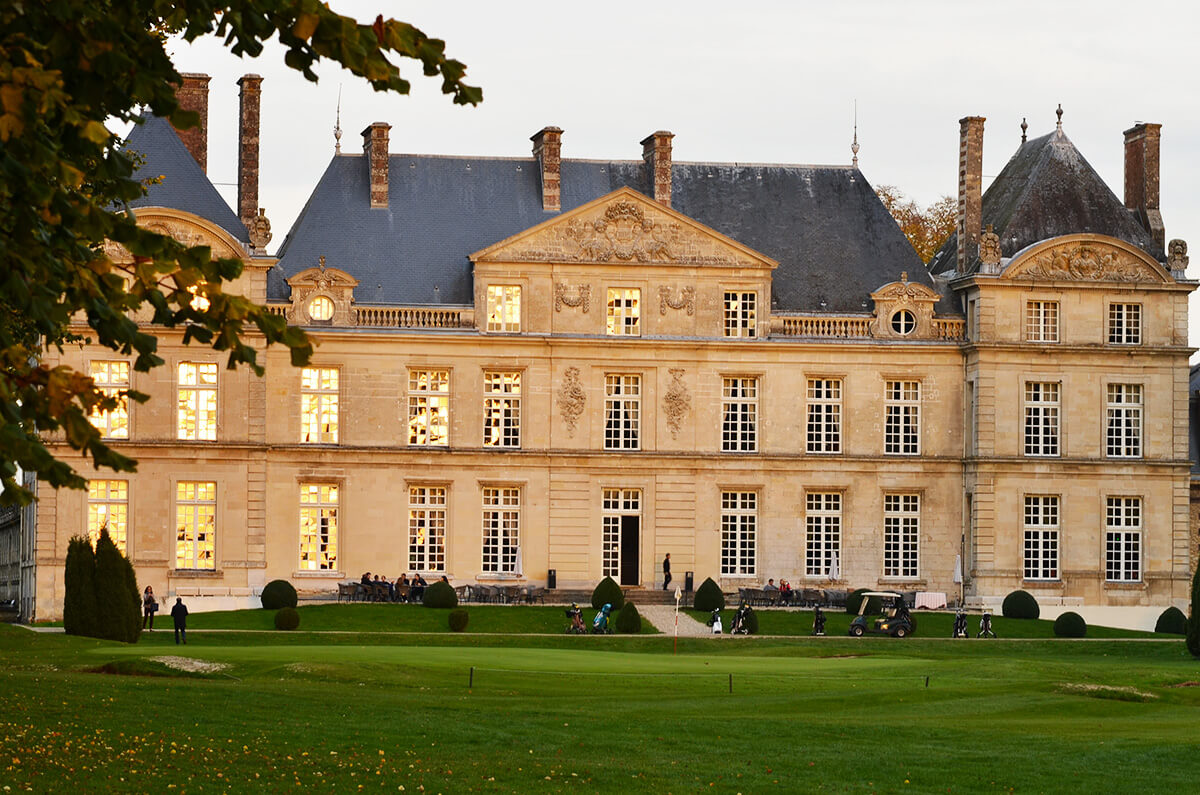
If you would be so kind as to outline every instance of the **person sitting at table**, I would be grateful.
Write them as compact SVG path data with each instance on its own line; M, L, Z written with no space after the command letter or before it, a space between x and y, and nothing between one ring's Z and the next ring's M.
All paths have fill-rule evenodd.
M371 572L365 572L360 579L359 584L359 590L361 595L366 599L370 599L372 596L372 589Z
M402 573L395 584L397 593L398 591L404 600L408 601L408 590L410 584L406 574Z
M412 600L416 601L421 599L427 584L418 572L414 574L410 582L410 595Z
M763 590L768 591L776 591L780 589L775 584L773 578L769 578L768 582L766 586L764 586Z
M781 579L779 590L780 592L780 601L784 604L790 604L793 594L792 588L788 582L788 581Z

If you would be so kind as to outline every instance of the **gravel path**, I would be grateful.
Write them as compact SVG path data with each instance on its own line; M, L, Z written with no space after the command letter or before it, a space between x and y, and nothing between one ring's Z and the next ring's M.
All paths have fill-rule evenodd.
M638 607L638 612L661 632L670 635L674 635L675 607L667 605L647 605ZM681 610L679 616L679 637L708 637L712 635L711 629Z

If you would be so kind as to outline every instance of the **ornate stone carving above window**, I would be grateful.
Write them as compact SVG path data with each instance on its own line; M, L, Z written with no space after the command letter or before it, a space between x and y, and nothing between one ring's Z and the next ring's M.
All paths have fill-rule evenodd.
M668 427L671 433L672 438L675 439L681 429L682 423L691 410L691 397L686 385L683 380L684 370L680 368L670 368L671 381L664 397L664 404Z
M1162 284L1172 282L1171 274L1150 255L1138 248L1118 239L1092 234L1072 234L1049 240L1031 247L1010 262L1004 272L1004 278L1061 281L1108 282L1127 283L1145 282Z
M687 316L694 316L695 308L695 288L691 286L686 286L679 291L677 298L672 298L674 291L669 287L665 285L659 287L660 305L660 315L666 315L668 308L676 310L686 310Z
M584 409L586 398L586 393L579 380L580 370L576 367L569 367L565 372L563 381L558 392L558 406L563 420L567 428L568 436L573 439L578 420Z
M291 288L291 304L286 313L288 323L301 326L310 325L352 326L356 323L353 307L353 291L359 282L343 270L327 267L323 255L318 266L301 271L286 281ZM332 302L332 313L328 308Z
M871 337L883 339L923 339L936 338L933 321L933 308L941 296L933 289L921 284L908 282L907 272L902 272L900 281L890 283L871 294L875 307L875 316L872 322Z
M564 305L571 308L582 308L582 313L587 314L589 310L591 286L587 284L582 284L574 286L574 295L571 294L571 286L562 282L556 282L555 287L554 303L556 312L561 312Z

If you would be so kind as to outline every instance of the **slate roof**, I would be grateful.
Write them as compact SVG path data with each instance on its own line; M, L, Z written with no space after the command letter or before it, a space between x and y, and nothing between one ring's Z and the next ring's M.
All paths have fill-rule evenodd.
M982 226L992 225L1000 238L1002 257L1010 257L1033 243L1067 234L1091 232L1118 238L1141 248L1163 262L1166 256L1148 233L1095 171L1061 130L1060 130L1022 144L982 197ZM929 263L930 272L941 274L956 270L957 235L953 234Z
M268 274L268 299L283 300L290 294L285 279L326 258L326 265L343 269L361 281L354 294L358 304L469 304L474 301L469 255L559 214L543 212L537 161L530 158L481 158L393 154L389 162L389 207L369 208L367 167L363 155L335 155L278 252L279 265ZM772 283L776 309L822 311L861 312L872 307L868 293L908 272L910 280L934 286L923 265L860 171L851 167L676 162L672 169L672 206L676 210L780 262ZM643 161L562 160L561 199L563 213L623 187L651 194Z
M146 195L129 204L133 207L165 207L192 213L213 222L243 243L249 243L247 230L235 212L230 208L166 119L147 114L144 123L133 127L124 148L140 153L145 160L136 173L139 178L162 176L158 184L149 185Z

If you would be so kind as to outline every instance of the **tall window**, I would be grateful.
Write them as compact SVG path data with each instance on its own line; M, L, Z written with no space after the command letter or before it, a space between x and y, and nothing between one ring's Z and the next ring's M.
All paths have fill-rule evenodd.
M210 482L182 482L177 482L176 499L177 531L175 569L215 570L216 483Z
M811 493L806 494L806 541L805 574L811 577L832 577L835 567L840 568L842 513L842 495L836 492L826 493Z
M1025 580L1057 580L1059 576L1059 496L1025 496L1024 501L1024 561L1023 572Z
M755 292L741 292L725 291L724 296L724 336L736 338L754 338L756 334L756 302L757 296Z
M489 573L517 573L519 564L520 489L510 487L496 488L488 487L483 489L483 571Z
M213 363L197 363L183 362L178 365L177 438L181 440L215 440L217 427L217 365Z
M638 450L640 445L640 375L607 374L605 378L605 449L622 450Z
M1142 386L1137 384L1108 384L1107 389L1106 426L1106 456L1111 457L1137 458L1141 456L1142 410Z
M339 540L338 529L338 514L339 488L336 484L320 483L301 483L300 488L300 569L308 571L333 571L337 569Z
M1130 497L1108 497L1106 509L1106 580L1114 582L1137 582L1141 580L1141 522L1142 506L1140 498Z
M607 292L607 335L636 336L640 335L640 288L609 288Z
M107 528L109 536L123 554L127 552L128 490L128 482L124 480L89 480L88 485L87 522L88 536L94 547L100 536L102 528Z
M128 399L124 394L130 387L130 371L128 362L120 361L93 361L90 365L90 373L98 390L107 396L117 400L118 405L115 409L107 411L95 410L90 417L91 422L100 432L103 437L109 439L129 439Z
M449 421L449 370L410 370L409 375L408 420L409 424L409 444L417 446L447 446Z
M885 385L885 454L916 455L920 454L920 408L921 384L917 381L887 381Z
M304 368L302 372L301 391L301 414L302 432L301 441L305 443L323 443L336 444L338 439L339 393L339 371L334 368Z
M723 491L721 495L721 575L756 575L757 533L757 493L752 491Z
M1059 456L1060 384L1055 382L1026 382L1025 387L1024 428L1024 452L1026 456Z
M521 287L514 285L488 285L487 290L487 330L494 332L519 332L521 328Z
M756 378L723 378L722 429L722 452L755 452L757 447L758 382Z
M838 379L807 379L807 437L806 450L810 453L841 453L842 380Z
M887 494L884 498L884 577L916 578L919 574L920 496L916 494Z
M1059 303L1055 301L1027 301L1026 306L1026 342L1055 343L1059 341Z
M622 518L631 516L640 517L641 491L636 489L603 489L602 497L602 575L620 579L620 553Z
M1114 303L1109 305L1108 322L1108 340L1109 344L1137 345L1141 343L1141 304Z
M445 548L447 521L447 488L438 486L409 486L409 538L408 569L415 571L445 571Z
M521 402L521 372L484 372L484 415L483 446L488 447L502 447L519 448L521 443L520 424Z

